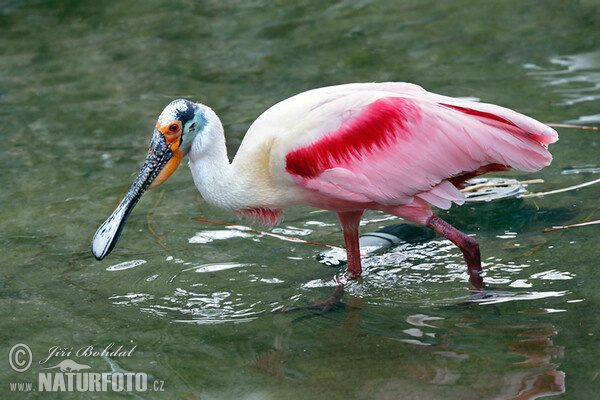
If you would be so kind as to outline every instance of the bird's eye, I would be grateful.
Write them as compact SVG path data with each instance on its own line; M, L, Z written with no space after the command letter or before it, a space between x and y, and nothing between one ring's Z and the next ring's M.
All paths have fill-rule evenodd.
M175 123L174 123L169 126L170 133L171 132L176 133L179 129L179 125Z

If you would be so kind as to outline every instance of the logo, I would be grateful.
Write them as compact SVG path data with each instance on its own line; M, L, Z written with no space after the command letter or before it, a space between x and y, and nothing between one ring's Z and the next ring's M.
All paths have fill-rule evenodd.
M62 372L77 372L81 370L90 369L91 367L87 365L83 364L78 364L78 363L74 361L69 359L65 359L55 366L51 367L43 368L44 369L49 369L60 368L61 373Z
M93 345L83 346L79 348L55 346L49 348L46 355L33 364L34 356L29 346L20 342L10 349L8 357L9 364L13 371L21 374L33 367L39 369L37 387L34 382L20 382L10 383L10 390L14 392L108 392L132 392L163 391L164 381L154 380L149 383L148 375L143 372L130 372L123 370L116 372L114 366L118 358L132 357L137 345L129 348L111 343L103 347ZM108 363L107 368L112 372L93 372L93 364L96 368L99 363ZM93 361L97 358L101 361Z
M12 369L17 372L24 372L29 369L32 363L32 353L30 348L26 344L20 343L12 347L9 353L9 363Z

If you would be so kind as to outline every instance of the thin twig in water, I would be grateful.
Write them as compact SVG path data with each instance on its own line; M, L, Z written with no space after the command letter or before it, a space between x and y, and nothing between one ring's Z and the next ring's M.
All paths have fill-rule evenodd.
M192 218L195 220L202 222L206 222L215 224L228 226L232 227L241 231L247 231L256 233L276 238L282 240L301 243L308 244L317 245L334 249L337 249L345 251L344 249L336 246L315 242L307 241L302 239L281 235L276 234L253 229L249 227L241 225L229 223L213 221L211 220L200 218Z
M478 184L466 187L460 190L462 192L468 192L478 190L482 188L491 187L500 187L514 185L515 183L514 181L512 182L489 183ZM544 183L544 179L533 179L531 180L520 181L517 183L521 184L540 183Z
M562 230L574 227L578 227L582 226L591 225L595 224L600 223L600 220L588 222L595 213L599 210L600 210L600 207L598 207L590 213L587 217L585 217L581 223L564 226L561 226L545 229L544 232L549 232L557 230Z
M564 188L546 192L542 192L526 194L518 196L518 197L522 198L541 197L546 195L560 193L572 190L574 190L595 184L600 182L600 178L592 181Z
M596 212L600 210L600 206L595 209L587 216L581 221L583 222L587 222L594 216Z
M151 222L151 215L153 212L158 206L165 192L165 188L160 193L158 198L156 202L146 215L147 222L147 226L150 232L156 237L158 242L165 250L170 251L170 250L164 243L164 239L156 233L152 227Z
M547 123L545 124L552 127L567 128L579 129L588 130L593 130L600 131L600 127L591 126L573 125L569 124L551 123Z
M594 220L596 221L591 221L582 223L556 227L544 229L544 232L549 232L558 230L571 229L569 228L579 227L596 224L600 224L600 220Z

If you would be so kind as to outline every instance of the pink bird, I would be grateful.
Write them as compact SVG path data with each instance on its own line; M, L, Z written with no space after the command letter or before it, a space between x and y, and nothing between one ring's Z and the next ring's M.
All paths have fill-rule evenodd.
M223 127L217 115L208 106L178 99L170 103L159 116L146 160L129 191L113 213L96 232L92 244L92 253L101 260L113 249L129 214L145 190L160 185L174 172L183 157L187 155L196 187L207 202L271 226L281 222L285 208L301 205L336 211L342 227L347 254L347 267L353 279L362 273L359 246L359 223L364 210L378 210L429 227L458 246L464 254L472 286L483 289L482 272L479 247L475 239L461 232L431 212L431 205L447 210L452 203L463 204L464 196L460 189L466 180L490 171L503 171L513 168L525 171L536 171L550 164L552 158L546 147L558 139L557 133L551 128L533 119L503 107L437 95L412 83L357 83L315 89L296 95L269 108L249 128L232 162L228 160Z

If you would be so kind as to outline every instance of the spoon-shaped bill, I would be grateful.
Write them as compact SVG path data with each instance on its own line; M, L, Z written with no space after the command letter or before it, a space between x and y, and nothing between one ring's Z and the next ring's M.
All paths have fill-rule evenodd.
M167 143L164 135L157 129L155 129L148 154L144 164L135 179L132 185L113 213L108 218L99 228L94 235L92 242L92 253L99 260L103 259L111 252L119 238L128 217L140 198L169 162L170 160L179 161Z

